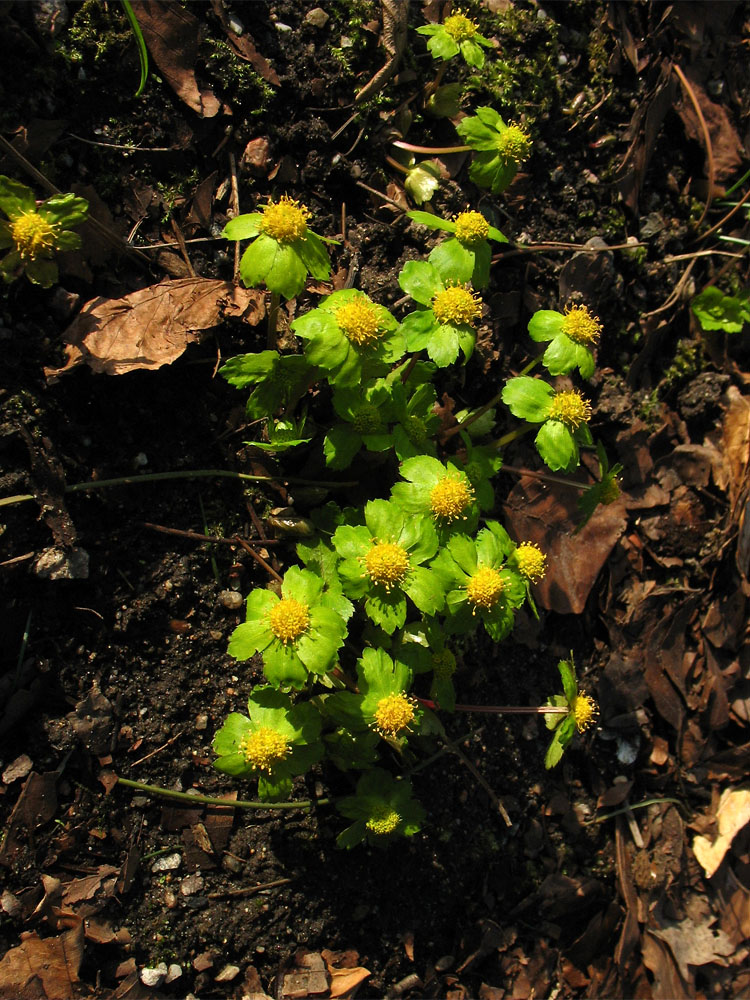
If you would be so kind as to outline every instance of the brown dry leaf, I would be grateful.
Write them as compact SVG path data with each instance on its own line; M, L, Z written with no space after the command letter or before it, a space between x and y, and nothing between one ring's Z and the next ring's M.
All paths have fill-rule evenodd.
M693 852L709 878L712 877L718 869L735 836L750 820L750 790L740 789L726 789L722 794L716 814L716 819L718 826L718 837L714 843L704 836L696 836L693 843Z
M727 406L722 429L721 451L725 457L724 478L715 472L715 480L719 488L729 491L730 507L734 510L739 498L745 491L748 481L748 470L750 466L750 400L741 394L735 386L730 386L725 397Z
M89 995L90 990L81 986L78 974L83 956L84 926L79 917L76 926L57 937L42 939L33 931L18 947L9 950L0 962L0 1000L20 1000L20 998L58 1000L63 997L69 1000Z
M88 302L65 333L67 361L61 369L45 369L46 376L57 376L85 362L96 373L121 374L139 369L155 369L172 362L182 355L189 343L201 341L204 331L218 325L226 316L239 317L252 325L260 321L264 313L264 295L258 291L238 288L225 281L193 277L164 281L117 299L96 298Z
M329 994L331 998L345 997L353 992L359 984L366 980L372 973L367 969L356 965L359 955L355 952L334 953L324 948L320 953L325 961L330 980Z
M175 0L132 0L132 7L140 26L149 51L164 79L186 105L202 117L207 118L213 117L221 110L221 103L209 89L200 91L193 69L197 60L200 32L200 23L196 17Z
M689 917L677 924L669 924L652 932L658 937L667 942L678 965L681 974L685 981L690 982L689 964L696 967L712 963L727 966L726 958L734 953L734 945L722 930L712 930L710 925L715 918L709 917L705 923L696 924Z
M83 900L89 900L99 891L105 879L120 872L118 868L108 865L100 865L96 874L82 878L74 879L64 885L62 901L65 905L70 906ZM109 887L114 890L114 883Z
M710 138L712 148L715 180L722 181L734 176L744 161L745 156L742 144L724 106L714 102L708 97L702 84L697 78L695 68L686 68L684 72L702 112ZM682 120L687 136L705 146L703 130L692 102L686 95L676 104L675 109Z
M576 504L577 490L551 491L536 479L522 477L510 494L504 508L510 533L520 541L530 541L538 544L548 557L548 572L544 579L534 587L534 596L540 605L563 614L580 614L599 573L627 524L625 504L623 498L608 506L599 508L581 531L575 535L575 526L581 516Z
M680 977L675 961L667 944L647 930L642 937L642 956L644 965L652 972L654 979L652 993L654 1000L688 1000L690 995Z
M28 833L47 822L54 816L57 809L56 784L59 776L56 771L40 774L32 772L26 781L11 814L6 827L7 832L0 848L0 864L9 864L19 848L28 843Z

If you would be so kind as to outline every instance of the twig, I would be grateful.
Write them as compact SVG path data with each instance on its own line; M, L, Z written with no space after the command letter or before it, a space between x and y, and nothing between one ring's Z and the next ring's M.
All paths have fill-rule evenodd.
M715 183L715 165L711 139L703 113L694 90L679 65L675 63L672 67L687 93L699 120L705 143L708 163L708 192L703 212L697 224L697 228L702 224L710 208L713 199Z
M148 522L142 522L144 527L162 533L182 537L196 541L203 542L228 544L234 546L239 545L238 536L226 537L207 535L189 530L172 528ZM283 544L283 539L251 539L244 540L245 544L262 546Z
M240 213L239 192L236 160L234 153L230 151L228 154L230 170L231 188L231 199L232 217L236 218ZM233 278L234 284L238 286L240 279L240 242L236 240L234 248L234 255Z
M16 557L0 562L0 568L7 567L29 560L35 556L35 552L33 551Z
M169 739L168 741L158 748L141 758L135 761L131 766L136 766L152 758L168 747L184 734L182 730Z
M233 800L210 796L190 794L123 778L117 775L112 775L116 780L116 784L150 795L177 800L188 805L208 805L242 809L278 810L310 809L315 805L329 805L332 800L325 798L314 800L300 800L292 802L263 802L255 800Z
M371 194L392 205L401 212L405 212L405 209L395 201L386 195L367 185L360 181L356 181L356 185L361 188L367 191Z
M181 253L191 277L196 277L196 274L189 257L184 237L174 218L171 218L171 227L177 241Z
M145 147L130 145L122 145L86 139L73 133L66 133L72 138L78 141L91 146L108 148L128 152L142 152L146 153L159 152L178 152L177 147Z
M446 738L444 743L448 750L456 755L472 774L479 784L483 787L505 822L507 827L511 827L512 823L508 814L502 803L494 791L475 766L460 749L456 744Z
M289 878L281 878L255 886L231 890L219 891L207 894L208 900L215 900L225 898L240 898L252 895L259 892L283 886L292 883L293 879Z
M255 560L274 578L280 583L284 582L282 576L257 552L246 543L243 539L237 538L237 543L247 551L251 556Z

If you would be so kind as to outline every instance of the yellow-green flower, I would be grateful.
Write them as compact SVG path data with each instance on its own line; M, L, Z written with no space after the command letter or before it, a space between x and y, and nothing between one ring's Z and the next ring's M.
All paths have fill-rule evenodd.
M585 305L574 305L566 308L564 313L552 310L539 310L532 317L528 326L530 336L537 342L549 342L542 359L542 363L553 376L567 374L577 368L583 378L589 379L594 371L595 365L593 351L601 335L602 327L598 317L594 316Z
M479 33L478 25L461 10L455 10L440 24L430 24L418 28L416 32L430 37L427 46L434 59L447 60L460 54L468 65L479 70L484 66L485 56L481 48L492 48L493 43Z
M88 211L88 201L71 193L56 195L37 205L33 190L7 176L0 176L0 209L7 217L7 221L0 220L0 250L10 250L0 262L0 272L5 282L10 282L23 272L31 282L47 288L58 280L58 267L52 259L57 252L78 249L81 244L80 236L69 229L85 221Z

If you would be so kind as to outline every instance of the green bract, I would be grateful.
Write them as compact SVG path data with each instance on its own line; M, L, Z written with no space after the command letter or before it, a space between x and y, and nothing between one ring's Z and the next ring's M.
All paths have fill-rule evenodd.
M608 505L620 498L621 494L618 479L623 470L622 463L617 463L610 468L606 453L601 443L597 442L597 453L599 468L600 481L584 491L578 499L578 506L583 515L583 519L577 527L576 532L580 531L591 517L599 505Z
M339 569L345 595L354 599L364 598L366 614L389 635L406 622L407 595L420 611L426 614L435 614L443 607L445 595L441 579L423 564L434 556L438 547L437 534L429 520L413 518L393 502L375 499L367 503L364 509L365 526L341 525L333 535L333 544L342 560Z
M409 733L418 730L424 712L417 702L408 695L413 675L410 667L398 659L394 661L384 650L366 648L357 664L358 693L341 691L329 696L325 702L325 712L338 724L353 732L369 729L397 748L405 744Z
M499 642L509 634L513 626L513 611L524 603L526 587L518 572L505 565L506 558L512 553L514 545L501 525L493 525L493 529L483 528L474 539L461 535L453 536L432 564L449 582L446 606L448 614L445 626L450 633L465 633L472 629L478 617L493 640Z
M0 210L7 216L8 221L0 220L0 250L11 249L0 262L0 272L5 282L11 282L23 272L32 283L48 288L58 280L58 268L52 258L56 252L78 249L81 245L80 236L66 227L78 226L86 220L88 212L88 201L71 193L54 195L37 205L33 190L13 179L0 174Z
M480 213L471 211L459 213L454 220L442 219L428 212L412 211L407 213L408 217L419 224L451 233L453 237L441 243L431 251L427 260L433 264L443 279L469 283L478 290L488 286L491 257L490 239L499 242L507 242L506 237L497 229L489 224Z
M531 140L521 127L513 123L506 124L497 112L489 107L479 107L475 116L465 117L457 126L458 133L476 153L469 171L471 179L481 187L490 189L495 194L502 192L508 187L518 172L519 166L530 154Z
M414 158L410 157L410 163L404 183L404 188L416 204L423 204L430 201L434 193L438 189L443 172L439 164L432 160L426 160L414 165Z
M482 47L493 48L493 42L478 33L477 24L459 11L448 16L442 24L430 24L417 28L418 33L429 36L428 48L435 59L448 60L460 53L467 65L480 70L484 65L485 57Z
M579 445L593 445L588 422L591 415L591 405L576 391L557 392L545 382L528 376L519 376L508 381L502 392L502 399L515 416L533 423L543 424L534 440L542 460L553 470L573 471L579 464Z
M219 755L214 767L234 777L257 776L259 797L264 800L273 801L289 796L293 776L301 775L322 758L323 748L320 742L321 717L311 704L292 704L288 696L268 686L254 689L248 701L248 716L232 712L214 738L213 749Z
M363 381L384 374L389 366L403 357L406 347L398 322L385 307L376 304L365 294L354 289L345 289L334 293L322 300L318 307L293 322L292 330L305 341L305 355L309 362L323 370L330 384L344 387L361 385Z
M396 455L400 461L418 455L435 455L436 449L433 438L440 424L440 420L434 410L437 401L434 387L426 382L418 386L409 394L410 385L405 386L397 381L392 388L392 401L395 423L392 430L393 442Z
M336 804L339 813L355 821L338 835L337 846L350 849L363 841L375 846L385 846L396 836L411 836L419 830L424 819L424 810L412 797L412 787L408 779L394 779L388 772L374 768L359 779L355 795L343 799Z
M243 253L240 263L240 274L245 287L254 287L264 284L272 292L292 299L303 289L308 274L319 280L326 280L330 275L330 260L322 238L310 231L306 225L311 213L305 206L285 195L276 202L270 201L260 212L238 216L227 223L222 234L227 239L235 241L247 239L254 240Z
M397 648L397 657L410 666L415 673L423 673L432 672L430 696L441 709L452 712L455 708L455 692L452 678L456 670L456 658L452 650L445 642L445 635L443 629L433 622L428 621L422 624L407 627L402 634L401 641Z
M597 710L596 702L589 696L579 691L572 652L569 661L559 661L558 666L563 685L563 694L550 697L547 703L550 707L567 708L569 713L549 713L544 716L547 728L555 731L545 757L545 767L549 769L556 766L576 732L583 732L595 721Z
M291 409L319 374L310 366L304 357L297 355L280 355L276 350L267 350L256 354L239 355L229 359L219 371L229 383L239 388L256 386L247 403L247 414L252 419L261 419L276 412L283 407Z
M333 406L336 413L344 422L332 425L324 440L325 463L333 469L342 469L348 467L363 445L368 451L381 452L393 446L393 440L388 427L388 422L392 418L391 391L382 380L364 390L351 388L334 390Z
M453 464L446 465L435 458L425 455L420 455L402 462L400 472L405 482L396 483L392 490L392 500L409 515L417 515L433 524L440 543L455 533L471 533L476 529L479 516L479 507L474 489L465 471L461 471Z
M422 308L407 315L402 323L402 330L406 338L407 348L411 353L426 349L430 357L440 369L453 363L462 351L466 362L473 352L476 339L474 326L481 314L481 299L460 284L444 280L435 266L427 261L409 261L399 274L399 284Z
M274 687L304 687L309 673L322 674L332 667L339 649L345 640L346 624L336 606L335 596L323 592L324 582L311 572L292 566L285 574L281 587L281 598L270 590L256 589L247 598L247 621L234 629L227 652L236 659L247 660L257 652L263 655L265 676Z
M572 306L563 313L551 310L539 310L532 317L528 325L529 335L537 342L551 341L542 358L542 363L553 376L567 374L577 368L583 378L589 379L595 370L593 348L598 341L601 330L601 325L596 317L592 316L585 306Z

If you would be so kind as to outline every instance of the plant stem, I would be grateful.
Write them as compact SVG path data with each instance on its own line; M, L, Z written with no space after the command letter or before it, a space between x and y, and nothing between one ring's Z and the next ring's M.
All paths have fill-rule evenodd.
M401 381L404 385L408 380L421 354L421 351L413 355L401 374Z
M278 345L277 338L277 325L280 302L280 295L276 292L271 292L268 314L267 335L267 347L272 350L276 350Z
M189 794L116 776L118 784L150 795L178 800L190 804L214 805L232 808L244 809L277 810L311 809L313 805L329 805L332 800L326 798L322 798L315 801L309 800L303 800L292 802L275 803L252 800L232 800L209 796Z
M390 156L386 155L385 158L386 162L392 167L398 171L408 176L410 172L408 168L403 165Z
M587 484L565 479L554 475L542 473L532 470L525 469L503 464L502 471L518 475L520 477L525 476L567 487L584 491L590 487Z
M395 147L411 152L421 154L433 155L457 153L470 151L471 147L467 145L454 146L450 147L426 147L412 144L397 140L392 143Z
M331 489L340 488L349 488L359 485L357 482L351 481L337 483L303 478L278 476L262 476L239 473L231 470L202 469L195 470L149 473L103 480L90 481L65 486L64 493L70 493L93 490L112 486L133 485L150 482L207 477L228 478L254 482L274 482L281 481L297 485L320 486ZM0 507L36 499L35 494L24 494L0 498Z
M503 448L508 444L526 434L537 427L531 424L520 427L515 430L510 432L491 442L491 445L495 447L499 450Z
M449 438L473 423L477 420L500 401L502 397L502 390L500 390L491 400L466 418L460 423L446 431L443 436L444 439ZM518 378L529 373L539 362L543 356L539 355L526 365L520 372Z
M570 708L566 706L487 706L456 704L454 710L474 713L497 714L570 714ZM440 708L435 702L429 699L417 698L419 702L431 709Z

